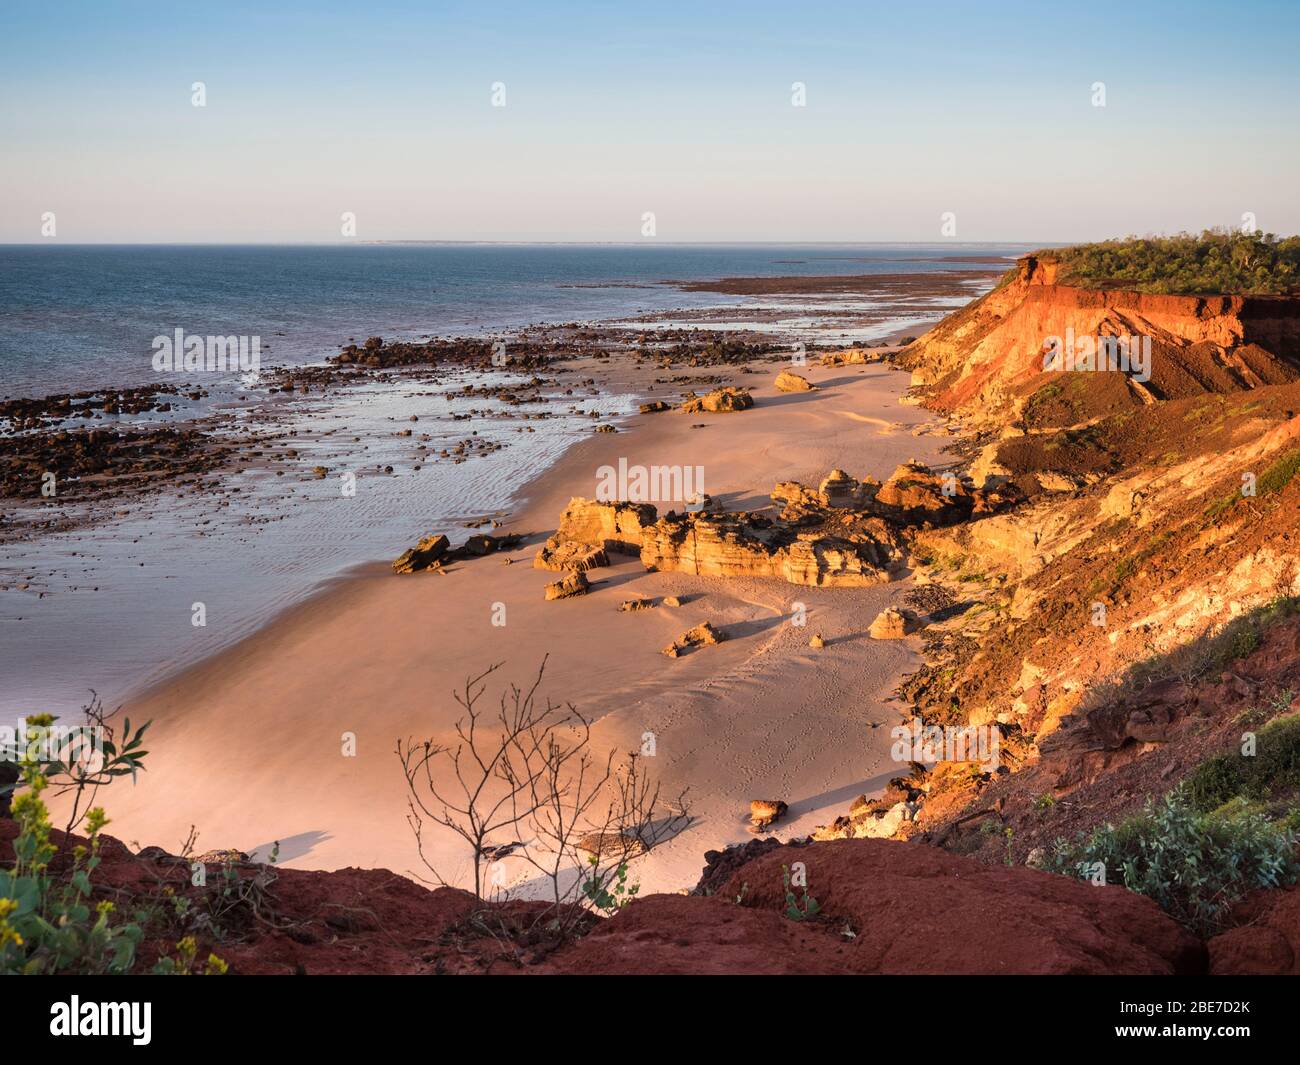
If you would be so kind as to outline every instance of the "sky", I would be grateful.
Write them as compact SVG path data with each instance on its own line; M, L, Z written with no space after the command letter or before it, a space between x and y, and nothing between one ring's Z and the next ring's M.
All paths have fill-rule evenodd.
M643 241L1067 241L1240 225L1248 212L1266 232L1299 232L1300 2L923 2L515 3L497 0L462 3L151 3L6 0L0 19L0 242L332 242L348 240ZM194 106L196 81L203 84L204 106Z

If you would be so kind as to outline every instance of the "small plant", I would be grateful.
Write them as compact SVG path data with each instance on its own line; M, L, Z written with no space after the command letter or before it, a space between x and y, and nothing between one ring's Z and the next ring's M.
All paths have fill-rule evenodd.
M749 885L747 881L743 882L739 891L736 896L735 901L736 905L741 905L748 894L749 890Z
M592 873L583 883L583 894L591 902L594 907L607 914L617 913L639 893L640 887L639 883L628 885L628 866L626 861L619 863L613 878L606 880L598 875L599 856L593 855L588 859L593 868Z
M72 848L70 868L56 878L49 868L58 851L51 839L52 824L41 794L50 786L45 766L24 749L19 760L19 787L26 789L12 801L12 811L19 830L13 844L14 862L12 869L0 870L0 974L87 974L126 973L132 968L142 933L139 923L116 923L114 904L106 899L92 904L92 875L100 863L100 833L108 821L101 807L91 807L83 812L88 841ZM27 720L32 729L48 728L54 718L42 714Z
M201 970L196 970L195 965L198 949L196 940L192 937L185 937L176 944L177 953L175 957L166 956L159 958L151 970L153 975L225 975L228 971L228 964L216 955L210 953L205 961Z
M1051 809L1056 803L1056 796L1049 792L1041 795L1036 798L1034 802L1035 809L1041 812Z
M1295 858L1296 832L1284 825L1274 824L1253 811L1234 806L1209 814L1199 812L1177 791L1117 825L1107 823L1074 843L1058 839L1046 867L1076 877L1082 869L1102 863L1109 881L1149 897L1173 917L1202 936L1217 931L1230 907L1248 891L1258 888L1276 888L1294 883L1300 870Z
M783 864L783 883L785 891L786 916L793 920L800 921L807 920L820 912L820 906L816 899L809 895L806 886L802 888L802 900L796 896L792 887L789 867Z

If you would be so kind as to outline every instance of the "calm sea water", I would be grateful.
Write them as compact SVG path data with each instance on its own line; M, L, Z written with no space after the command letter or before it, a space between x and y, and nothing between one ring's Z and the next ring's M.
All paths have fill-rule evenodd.
M637 409L631 395L565 396L526 434L520 422L484 416L459 421L450 392L477 379L471 371L441 374L439 384L378 382L296 402L287 424L301 455L284 476L252 472L225 479L239 493L179 495L166 488L74 531L0 544L0 718L46 709L71 717L93 687L112 706L127 693L256 630L266 620L357 563L393 558L423 535L443 531L457 543L467 535L465 520L508 508L516 490L592 431L592 420L566 408L598 406L607 420ZM604 320L645 313L672 320L672 310L720 306L712 324L727 324L727 308L780 303L681 291L660 281L722 277L923 272L952 268L940 256L985 253L1015 256L1022 247L948 246L603 246L401 245L329 247L0 247L0 395L35 395L157 380L150 362L153 337L182 327L187 333L262 336L264 365L321 360L353 336L413 337L500 331L532 323ZM397 430L414 415L436 451L472 434L503 446L499 453L455 465L428 463ZM882 332L911 324L902 308L880 299L872 318ZM343 496L334 474L356 472L357 494ZM205 379L215 402L239 384ZM202 602L209 613L206 627L191 626L192 605ZM811 321L806 303L793 310L789 323ZM319 481L310 472L318 464L330 468L331 477ZM257 410L239 409L235 418L257 418Z
M0 396L18 396L155 381L149 361L153 337L182 328L188 333L262 336L264 363L279 364L320 360L351 338L478 334L536 323L596 320L670 309L726 305L742 301L709 293L687 293L657 282L725 277L926 272L953 268L942 256L985 254L1015 256L1024 246L945 243L941 245L544 245L106 246L29 245L0 247Z

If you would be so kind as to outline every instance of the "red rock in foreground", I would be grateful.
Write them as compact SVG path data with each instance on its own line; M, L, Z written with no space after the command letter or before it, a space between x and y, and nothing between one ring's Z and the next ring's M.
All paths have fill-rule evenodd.
M1204 947L1149 900L1117 886L1101 887L1026 868L991 866L921 845L880 840L846 840L772 850L736 871L719 895L707 899L660 895L645 897L551 960L554 967L565 972L689 973L693 972L909 974L913 973L1168 974L1204 971ZM804 922L787 918L782 866L802 861L807 869L808 893L819 901L820 914Z
M634 901L610 920L600 920L586 936L553 952L542 941L485 935L471 894L445 887L432 891L387 870L276 871L260 916L215 942L200 934L201 952L216 951L237 974L344 973L870 974L879 973L1175 974L1206 971L1206 947L1148 900L1119 887L1101 887L1022 867L991 866L917 843L866 839L787 845L755 840L749 851L718 856L707 882L715 884L732 869L726 884L713 896L653 895ZM115 840L104 839L96 885L112 891L122 910L155 898L165 885L202 906L202 890L189 886L189 864L153 848L136 855ZM1274 928L1243 928L1213 940L1210 949L1215 971L1293 971L1300 892L1285 893ZM805 921L787 917L782 867L805 866L809 893L821 908ZM495 929L526 928L545 907L539 902L514 902L487 917ZM141 953L144 961L173 948L171 933L151 933ZM14 822L0 819L0 862L10 861ZM241 879L266 867L240 863ZM209 866L209 883L219 880L217 868ZM751 853L758 856L737 866L736 859Z
M1288 889L1256 893L1241 902L1234 911L1233 918L1240 925L1209 940L1209 972L1216 975L1300 975L1300 888L1293 887Z

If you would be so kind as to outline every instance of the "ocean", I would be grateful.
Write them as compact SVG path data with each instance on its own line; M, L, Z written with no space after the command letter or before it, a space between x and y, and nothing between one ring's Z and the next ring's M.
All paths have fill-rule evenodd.
M130 693L233 642L358 564L390 560L422 536L442 531L459 543L470 520L506 510L519 489L592 431L591 405L610 421L635 411L638 396L613 394L550 396L552 416L525 423L491 416L502 404L481 394L467 401L448 393L488 381L463 369L429 382L374 382L322 396L299 397L276 416L300 454L286 477L257 471L225 475L221 493L159 491L74 530L0 541L0 718L45 710L72 718L94 688L111 706ZM392 244L347 246L0 246L0 396L29 396L153 382L152 340L180 328L189 334L260 335L263 366L319 362L352 339L494 334L530 324L617 321L755 328L754 309L762 309L765 329L807 339L868 339L938 317L949 308L938 301L918 319L916 302L860 294L786 300L689 292L661 282L766 276L922 273L955 268L950 256L1015 256L1024 247L978 245L642 246ZM399 429L416 417L433 453L471 436L501 449L459 464L421 460ZM242 391L237 374L220 381L205 373L209 409ZM258 419L257 408L234 407L232 434ZM356 496L341 494L337 476L356 472ZM319 480L309 473L318 464L331 472ZM192 623L201 603L206 624Z
M417 338L426 335L475 335L537 323L604 320L664 311L742 304L742 298L684 291L660 283L737 276L790 276L932 272L955 267L945 256L1022 254L1026 246L945 243L932 245L648 245L367 244L318 246L208 246L0 245L0 396L27 396L155 381L150 361L153 338L182 328L188 333L262 337L264 362L287 364L319 361L353 337Z

